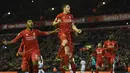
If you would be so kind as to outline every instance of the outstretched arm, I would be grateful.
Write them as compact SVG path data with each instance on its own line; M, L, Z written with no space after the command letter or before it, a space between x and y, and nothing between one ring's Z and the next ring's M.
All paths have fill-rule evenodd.
M22 34L20 32L13 40L9 41L4 40L2 41L4 45L5 44L6 45L16 43L21 37L22 39Z

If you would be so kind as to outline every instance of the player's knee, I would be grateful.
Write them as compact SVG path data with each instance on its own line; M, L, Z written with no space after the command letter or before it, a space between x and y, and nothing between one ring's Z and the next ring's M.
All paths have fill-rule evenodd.
M32 62L33 66L38 65L38 62L36 61L34 61Z
M27 69L26 68L22 68L21 69L23 72L27 72Z
M61 45L66 46L66 44L69 42L67 40L63 40Z
M70 49L67 45L65 48L65 54L69 54L70 53Z
M27 66L21 65L21 70L24 72L28 71L27 70Z

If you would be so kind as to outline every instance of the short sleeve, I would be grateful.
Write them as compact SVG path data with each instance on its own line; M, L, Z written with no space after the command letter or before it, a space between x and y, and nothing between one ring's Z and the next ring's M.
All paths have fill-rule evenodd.
M10 40L14 43L16 42L23 37L23 32L21 32L12 40Z

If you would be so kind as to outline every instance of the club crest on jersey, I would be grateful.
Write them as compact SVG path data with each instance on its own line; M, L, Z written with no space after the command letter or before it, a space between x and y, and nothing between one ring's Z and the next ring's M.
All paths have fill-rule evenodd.
M28 36L28 34L25 35Z
M35 35L35 33L32 34Z

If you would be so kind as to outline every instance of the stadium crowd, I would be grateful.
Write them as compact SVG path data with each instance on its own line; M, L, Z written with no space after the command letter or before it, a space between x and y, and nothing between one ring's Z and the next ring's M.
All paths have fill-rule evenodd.
M90 29L84 28L82 29L83 31L84 32L77 36L74 36L73 34L74 47L74 51L75 57L74 55L76 66L78 71L80 67L80 58L85 58L87 63L86 70L90 70L90 56L91 52L89 51L80 51L80 48L84 47L84 45L88 44L94 46L90 49L93 50L95 50L95 48L98 42L102 42L102 43L106 40L107 40L109 35L114 35L114 40L116 40L117 41L119 46L118 51L116 53L119 58L119 63L117 67L128 66L130 66L130 44L129 46L130 39L130 35L129 28L122 28L119 27L115 28L88 28ZM59 69L59 63L55 61L55 57L56 57L59 46L59 39L55 33L54 35L42 37L39 38L39 42L41 53L42 57L43 55L44 63L44 70L48 71L52 71L54 67L58 67L56 68ZM10 70L8 71L20 70L21 58L22 57L16 57L16 54L20 44L20 41L19 43L12 45L7 45L9 46L3 45L1 45L0 48L0 68L1 66L0 71L5 71ZM5 39L10 40L16 36L16 34L1 34L0 36L0 40L1 40Z

